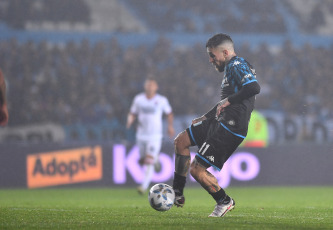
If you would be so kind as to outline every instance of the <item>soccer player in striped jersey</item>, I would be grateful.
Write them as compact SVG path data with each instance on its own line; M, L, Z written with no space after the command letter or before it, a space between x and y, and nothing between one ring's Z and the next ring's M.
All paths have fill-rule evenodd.
M224 189L220 187L216 178L206 169L212 167L218 171L222 170L224 164L241 143L247 134L249 120L254 107L255 99L255 95L260 92L260 87L257 81L254 68L243 58L236 55L234 48L234 43L229 35L220 33L213 36L206 42L206 47L210 62L218 72L224 72L221 87L221 100L209 111L200 117L193 120L191 125L177 136L175 140L175 169L173 185L176 194L175 205L183 207L185 203L185 198L183 192L185 185L188 171L212 197L217 202L214 211L208 216L213 217L222 217L235 207L235 201L227 195ZM190 162L190 152L189 147L197 145L199 150L192 162Z

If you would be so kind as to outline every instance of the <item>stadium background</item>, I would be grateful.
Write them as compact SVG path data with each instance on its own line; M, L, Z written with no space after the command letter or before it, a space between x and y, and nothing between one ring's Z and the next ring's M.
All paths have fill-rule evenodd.
M132 186L140 181L141 169L137 164L137 151L134 141L134 130L125 130L125 119L133 96L142 90L142 82L149 73L156 76L160 84L160 93L166 95L174 109L176 133L183 130L193 118L205 112L219 99L218 95L221 78L209 64L204 45L208 37L218 32L230 33L236 44L236 52L250 61L255 67L262 90L257 98L256 111L264 118L253 126L253 143L258 143L255 135L259 133L259 145L245 145L237 151L220 176L223 187L231 186L282 185L332 185L333 137L332 71L333 49L333 2L328 0L313 1L307 0L251 0L169 1L98 0L0 0L0 66L6 77L10 121L8 126L0 129L0 187L26 187L30 188L50 186L107 186L111 187ZM173 153L172 140L165 138L162 152L162 171L155 176L155 181L171 183ZM189 185L199 186L189 178Z

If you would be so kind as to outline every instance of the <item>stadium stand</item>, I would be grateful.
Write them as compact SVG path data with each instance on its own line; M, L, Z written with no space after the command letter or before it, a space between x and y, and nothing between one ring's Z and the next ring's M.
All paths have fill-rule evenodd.
M129 12L125 7L116 0L32 0L1 0L0 5L0 20L4 21L9 26L15 29L58 31L99 31L140 32L145 32L146 28L134 17Z
M0 0L0 19L13 28L22 29L69 30L115 31L135 33L153 32L194 33L209 33L220 30L232 33L265 33L269 34L296 33L295 28L303 33L333 34L333 10L332 1L328 0L313 1L309 0L237 0L233 1L225 0L210 0L204 1L196 0L188 1L170 0L166 1L160 0L147 0L143 1L129 0L73 0L69 1L63 0Z
M90 20L89 8L86 3L82 0L73 0L69 1L65 0L38 0L34 1L26 0L2 0L1 5L1 19L5 22L10 26L17 29L25 29L27 24L35 22L36 23L41 24L44 22L51 22L55 23L65 22L73 24L78 22L88 24Z

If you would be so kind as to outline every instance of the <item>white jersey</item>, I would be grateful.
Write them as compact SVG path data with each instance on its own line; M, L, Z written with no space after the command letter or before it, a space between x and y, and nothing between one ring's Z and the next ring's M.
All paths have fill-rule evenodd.
M141 93L136 95L131 106L130 111L133 114L137 115L138 125L136 135L137 140L154 140L162 139L162 121L163 113L168 114L172 113L172 109L167 98L157 93L153 98L149 99L146 97L145 93Z

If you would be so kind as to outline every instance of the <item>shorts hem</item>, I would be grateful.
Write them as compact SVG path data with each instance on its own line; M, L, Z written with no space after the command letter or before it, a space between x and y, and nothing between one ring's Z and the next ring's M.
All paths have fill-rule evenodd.
M220 171L222 170L218 167L214 165L209 161L200 155L201 154L196 153L196 156L200 158L199 159L204 161L206 163L211 166L215 169L219 171Z

